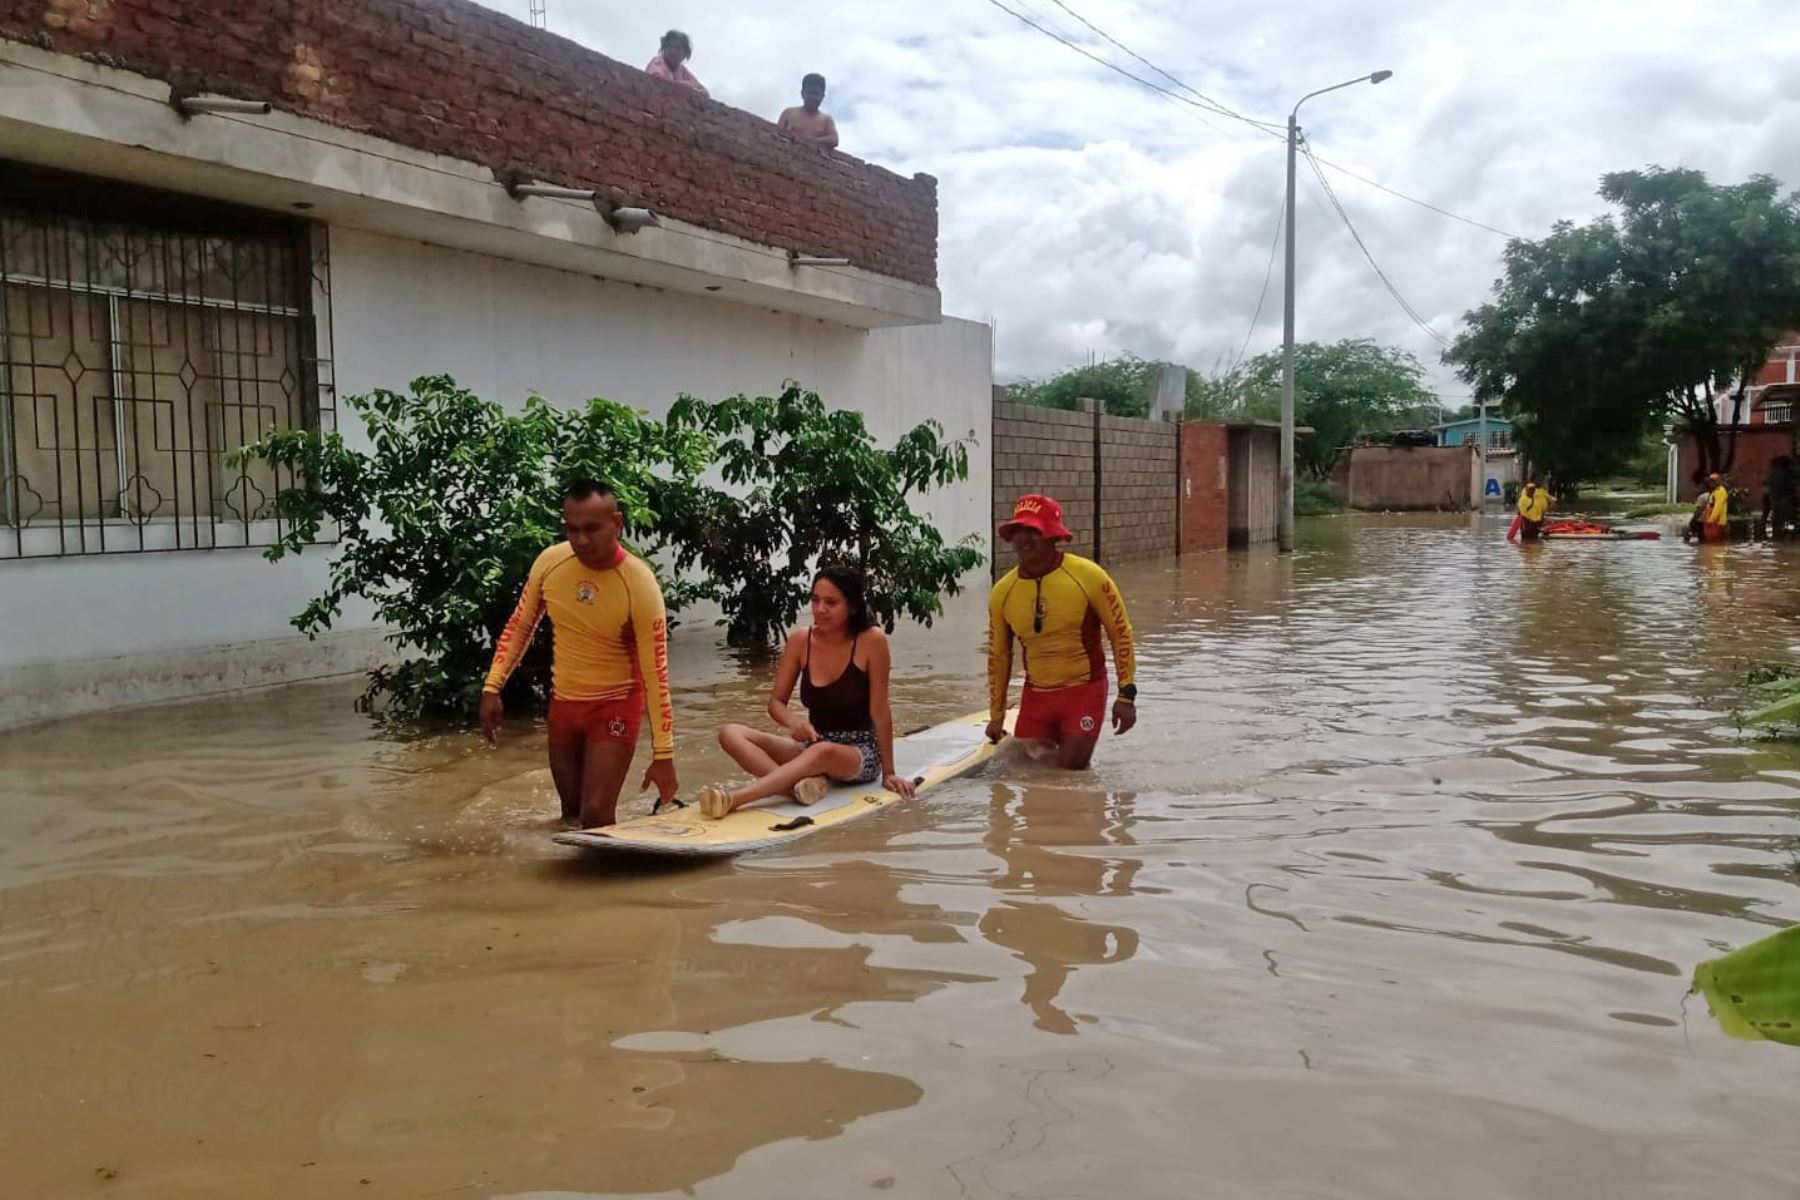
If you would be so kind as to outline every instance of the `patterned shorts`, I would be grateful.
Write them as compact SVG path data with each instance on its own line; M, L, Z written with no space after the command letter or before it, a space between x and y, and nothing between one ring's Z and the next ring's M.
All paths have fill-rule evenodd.
M853 776L845 778L833 777L833 782L846 785L873 782L881 777L881 761L878 737L872 729L852 732L821 732L822 740L851 747L859 752L861 760L859 771Z

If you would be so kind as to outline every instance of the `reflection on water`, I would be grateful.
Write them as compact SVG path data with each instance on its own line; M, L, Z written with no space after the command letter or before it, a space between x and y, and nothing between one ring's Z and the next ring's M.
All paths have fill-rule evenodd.
M1070 787L1061 779L1052 784L1026 784L1015 797L1010 786L994 784L985 845L1004 862L1005 874L993 884L1007 896L981 916L979 931L988 941L1011 951L1030 967L1023 986L1023 1001L1035 1015L1034 1026L1049 1033L1075 1034L1075 1020L1055 1003L1075 967L1123 962L1136 952L1139 938L1135 929L1097 922L1065 909L1060 898L1131 894L1131 880L1140 865L1139 860L1084 854L1082 849L1129 844L1131 799Z
M1143 724L1075 778L1009 753L984 775L775 855L674 867L574 856L547 841L554 805L538 729L520 720L495 752L456 732L389 741L350 710L354 680L87 719L0 736L0 1162L16 1195L236 1196L646 1194L829 1196L1419 1196L1791 1195L1800 1163L1790 1051L1728 1038L1681 1004L1692 968L1800 919L1800 751L1737 728L1738 680L1753 661L1800 657L1800 556L1786 546L1506 545L1502 522L1424 518L1320 522L1295 556L1214 555L1120 571L1142 635ZM691 632L675 644L682 775L692 785L729 768L703 730L759 710L766 666L713 650ZM898 636L896 706L907 728L980 707L978 595L937 628Z

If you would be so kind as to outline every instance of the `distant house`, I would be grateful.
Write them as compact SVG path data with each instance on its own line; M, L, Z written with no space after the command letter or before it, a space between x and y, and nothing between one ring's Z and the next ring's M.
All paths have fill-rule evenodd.
M1516 486L1520 481L1521 466L1513 446L1513 425L1511 420L1493 411L1490 406L1484 422L1480 416L1472 416L1438 424L1431 427L1439 446L1451 447L1464 446L1480 448L1485 427L1486 451L1481 457L1481 495L1484 503L1502 503L1509 486Z
M1437 444L1443 446L1480 445L1483 422L1478 416L1433 425L1431 429L1437 436ZM1512 422L1507 418L1490 412L1485 421L1488 449L1493 450L1506 450L1512 448Z
M1745 425L1785 424L1793 422L1796 403L1800 398L1800 332L1786 334L1771 353L1754 380L1746 390L1742 410L1737 409L1733 397L1735 389L1725 389L1714 396L1714 404L1719 424L1728 426L1734 423Z

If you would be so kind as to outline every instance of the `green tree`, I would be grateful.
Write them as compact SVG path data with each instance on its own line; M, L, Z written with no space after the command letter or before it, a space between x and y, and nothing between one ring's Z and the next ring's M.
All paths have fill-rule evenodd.
M938 593L983 559L969 547L945 547L936 530L907 510L906 495L968 474L966 446L942 443L935 426L920 426L887 452L873 448L857 413L826 412L816 396L797 392L794 403L734 400L710 407L685 399L667 422L599 398L566 410L534 396L514 415L439 375L415 380L407 394L381 390L345 401L364 426L370 449L353 448L338 432L283 431L241 451L242 457L288 465L306 483L276 494L284 536L266 555L273 562L323 543L333 554L327 586L292 622L310 637L329 629L351 603L369 606L399 659L374 671L358 706L397 717L474 712L492 650L538 553L563 537L560 492L573 479L594 479L612 488L625 511L627 546L650 560L678 563L678 574L660 577L671 614L702 597L718 598L728 613L773 611L789 622L796 611L794 565L843 551L843 517L827 511L833 503L852 503L890 625L895 612L927 619L938 610ZM543 630L508 686L509 707L538 704L548 698L548 630ZM701 475L717 458L728 479L753 485L748 499L707 485ZM785 421L779 438L761 422L766 409ZM759 468L750 460L764 451L777 455L773 466ZM777 441L802 443L806 452L782 453Z
M1423 384L1423 367L1411 353L1367 339L1347 339L1332 343L1304 342L1295 346L1295 422L1315 431L1296 442L1298 469L1320 479L1329 475L1343 449L1362 436L1430 424L1437 419L1437 403ZM1197 397L1190 395L1187 416L1212 420L1278 420L1284 356L1276 350L1243 363L1233 370L1204 381Z
M714 404L683 396L670 410L668 428L715 440L717 463L731 491L713 490L663 528L679 571L697 570L714 583L725 614L728 642L741 646L771 646L792 626L809 593L812 570L820 561L854 561L864 573L876 618L890 633L901 615L928 625L942 610L942 595L958 593L962 577L984 562L976 537L948 546L936 529L913 510L912 496L968 478L968 440L946 441L937 422L925 422L901 437L892 449L880 450L857 411L827 410L819 396L792 384L779 397L734 397Z
M1077 409L1080 398L1102 400L1104 412L1114 416L1143 417L1149 413L1163 364L1126 354L1108 360L1069 369L1041 380L1026 380L1009 386L1012 396L1018 402L1071 411Z
M370 451L352 448L338 432L280 431L241 453L292 468L305 485L280 491L275 500L284 535L265 555L274 562L321 542L335 543L327 586L292 622L310 637L329 629L354 597L371 607L400 659L374 671L360 705L407 717L434 710L474 712L485 668L536 555L561 537L560 490L578 477L602 481L614 490L627 515L627 539L651 540L668 507L692 502L695 479L707 463L711 444L691 431L671 429L629 408L601 399L563 410L534 395L516 417L439 375L415 379L408 393L380 390L346 400L366 430ZM547 642L536 647L509 684L509 697L521 701L548 696ZM701 588L665 580L671 612L691 601Z
M1674 421L1695 432L1703 470L1728 469L1735 458L1735 426L1742 417L1745 390L1783 332L1800 327L1800 195L1783 195L1774 178L1759 175L1739 185L1714 185L1700 171L1654 169L1607 174L1599 194L1618 210L1581 226L1560 221L1546 239L1512 241L1491 301L1465 315L1465 329L1444 356L1482 398L1503 401L1521 448L1539 467L1565 480L1592 479L1621 470L1639 450L1644 435ZM1732 405L1722 428L1712 397L1729 388Z

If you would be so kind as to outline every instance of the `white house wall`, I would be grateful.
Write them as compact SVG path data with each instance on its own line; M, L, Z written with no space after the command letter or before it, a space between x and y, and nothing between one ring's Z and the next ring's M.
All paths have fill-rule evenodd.
M991 470L990 330L967 321L866 330L357 231L334 229L330 238L335 370L340 397L381 387L399 390L421 374L447 373L479 394L516 408L534 391L561 404L599 395L661 415L680 392L714 399L739 392L770 394L791 378L821 393L830 406L859 408L884 444L922 419L935 418L954 436L975 432L969 481L926 498L924 507L948 537L987 532ZM271 566L253 549L0 562L0 727L110 707L348 671L367 664L381 649L367 613L356 611L316 644L296 636L289 619L324 586L328 547ZM361 428L341 409L339 429L358 440Z

